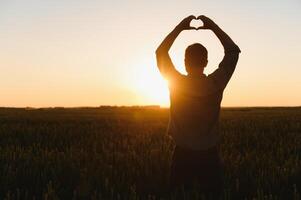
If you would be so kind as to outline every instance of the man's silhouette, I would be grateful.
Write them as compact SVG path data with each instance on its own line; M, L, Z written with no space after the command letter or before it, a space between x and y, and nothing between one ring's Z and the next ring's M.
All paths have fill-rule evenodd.
M184 19L163 41L156 51L157 63L159 69L161 73L169 82L170 99L170 116L168 132L174 140L176 144L173 156L170 178L171 189L182 185L190 187L196 180L205 194L211 194L219 195L222 189L223 176L221 161L219 155L219 145L218 122L220 110L220 106L224 90L233 73L239 57L240 49L225 32L208 17L202 15L197 18L194 16L190 16ZM175 68L168 53L170 48L177 37L183 30L193 30L208 29L213 31L223 45L225 54L223 59L216 70L211 74L207 76L202 73L208 62L207 57L207 51L205 47L198 43L188 46L185 52L185 68L188 74L187 76L180 74ZM191 27L190 24L193 19L202 20L204 26L197 28Z

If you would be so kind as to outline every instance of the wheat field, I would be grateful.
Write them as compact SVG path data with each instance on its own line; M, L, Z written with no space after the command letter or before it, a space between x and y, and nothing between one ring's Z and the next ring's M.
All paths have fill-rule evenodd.
M154 107L110 107L88 108L45 108L41 109L21 108L0 108L0 199L173 199L202 199L202 195L197 190L191 191L180 190L171 194L167 192L169 170L174 144L165 131L168 123L169 109ZM300 199L301 189L301 106L290 108L223 108L220 116L221 152L225 171L223 199Z

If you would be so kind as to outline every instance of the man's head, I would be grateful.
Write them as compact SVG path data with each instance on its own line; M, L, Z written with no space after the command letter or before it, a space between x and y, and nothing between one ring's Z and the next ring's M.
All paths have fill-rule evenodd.
M185 55L185 66L186 70L189 75L201 75L208 62L208 53L206 48L202 45L198 43L194 43L186 48Z

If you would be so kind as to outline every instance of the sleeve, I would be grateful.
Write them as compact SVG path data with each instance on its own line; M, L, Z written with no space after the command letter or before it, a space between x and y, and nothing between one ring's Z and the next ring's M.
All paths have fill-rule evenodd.
M215 85L216 89L224 89L229 81L234 71L239 57L239 53L241 52L238 46L236 46L232 48L225 51L225 53L224 57L222 61L219 65L217 70L216 70L211 74L208 77L214 85Z

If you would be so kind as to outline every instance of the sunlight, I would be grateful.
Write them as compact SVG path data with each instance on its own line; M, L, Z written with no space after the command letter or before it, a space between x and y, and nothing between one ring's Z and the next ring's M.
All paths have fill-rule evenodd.
M135 73L135 77L131 80L131 86L135 93L137 93L140 97L143 102L141 103L145 104L158 105L165 107L169 106L169 99L168 84L167 80L163 79L160 75L156 68L152 69L147 67L143 68L139 67Z

